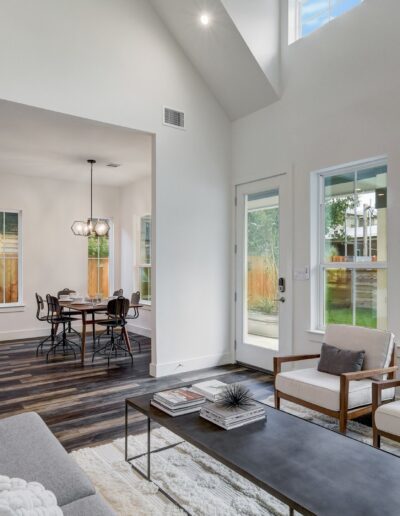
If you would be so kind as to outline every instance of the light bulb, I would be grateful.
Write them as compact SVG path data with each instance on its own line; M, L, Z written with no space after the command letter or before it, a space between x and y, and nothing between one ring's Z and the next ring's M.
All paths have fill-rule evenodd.
M200 23L204 26L208 26L210 23L210 17L207 13L203 13L200 17Z

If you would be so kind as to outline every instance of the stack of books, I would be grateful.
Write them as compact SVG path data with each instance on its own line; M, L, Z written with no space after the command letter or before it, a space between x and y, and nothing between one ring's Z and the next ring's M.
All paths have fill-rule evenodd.
M201 408L200 415L203 418L227 430L230 430L236 428L258 421L260 421L266 418L265 408L259 403L252 401L249 404L243 407L235 408L228 408L216 403L206 405Z
M227 386L227 384L217 380L209 380L192 385L192 390L198 393L203 395L208 400L212 402L216 402L224 390Z
M160 392L154 394L151 403L152 405L173 417L199 411L205 402L205 397L189 388L179 388Z

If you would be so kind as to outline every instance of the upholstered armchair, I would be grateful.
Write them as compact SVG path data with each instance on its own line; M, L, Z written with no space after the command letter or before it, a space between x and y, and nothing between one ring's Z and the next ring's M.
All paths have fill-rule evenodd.
M375 447L380 448L381 436L385 437L398 442L400 441L400 400L398 401L385 402L385 398L388 398L383 394L388 390L392 390L395 388L400 386L400 380L394 379L390 380L373 382L372 388L373 402L372 400L373 416L373 443Z
M393 379L397 369L394 336L391 332L359 327L343 325L329 325L326 329L324 342L341 349L356 351L365 350L365 356L362 371L344 373L339 376L319 371L316 366L282 372L282 364L320 358L319 354L278 357L274 357L275 389L275 407L280 410L280 400L284 399L338 419L340 431L346 433L347 421L372 412L372 379ZM394 399L394 387L382 390L382 399L385 401Z

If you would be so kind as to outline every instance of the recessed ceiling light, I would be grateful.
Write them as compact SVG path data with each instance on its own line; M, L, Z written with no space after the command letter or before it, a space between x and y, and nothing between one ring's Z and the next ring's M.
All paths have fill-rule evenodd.
M122 165L118 163L109 163L108 162L107 167L116 168L120 167Z
M210 16L206 13L202 13L200 17L200 23L204 26L208 26L210 23Z

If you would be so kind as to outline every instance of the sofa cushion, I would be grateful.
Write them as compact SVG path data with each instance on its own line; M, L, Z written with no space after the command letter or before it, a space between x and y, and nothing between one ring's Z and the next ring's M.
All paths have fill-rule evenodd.
M35 481L39 482L47 489L54 493L60 506L67 504L79 498L94 494L95 490L87 476L67 453L37 413L30 412L0 420L0 474L22 478L29 482Z
M318 366L318 370L329 374L340 375L344 373L361 371L365 356L365 351L353 351L345 349L341 349L335 346L323 343L321 349L321 354Z
M328 325L326 329L325 338L325 342L330 345L343 349L358 351L365 350L365 357L363 365L363 370L375 369L389 366L394 344L394 336L391 332L367 328L345 325Z
M275 385L276 389L284 393L302 400L333 411L340 411L340 377L319 371L315 368L304 369L281 373L276 376ZM367 379L366 380L352 381L349 385L349 409L371 404L372 400L372 393L371 380ZM384 399L389 399L394 397L394 389L387 389L382 392Z
M374 415L376 427L380 430L399 436L400 436L400 401L394 401L387 404L382 405L376 410ZM381 392L384 394L385 390Z
M116 514L105 502L100 495L96 494L73 502L69 504L62 507L62 509L64 516L116 516Z

